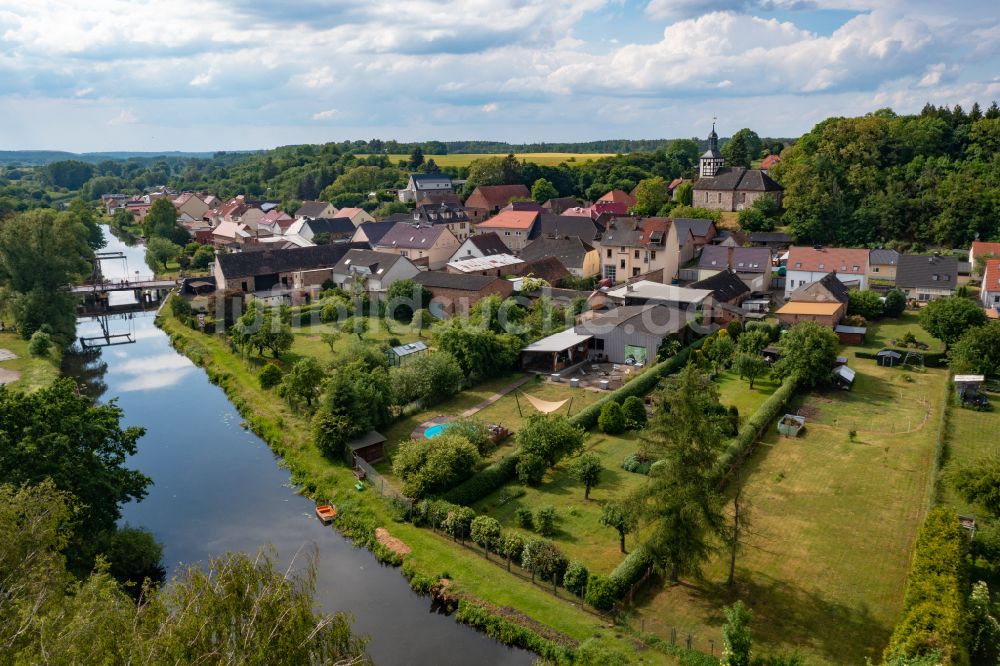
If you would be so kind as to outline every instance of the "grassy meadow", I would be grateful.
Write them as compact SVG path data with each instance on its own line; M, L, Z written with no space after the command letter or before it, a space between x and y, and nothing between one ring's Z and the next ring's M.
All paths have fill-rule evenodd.
M0 362L0 370L15 372L20 375L18 379L8 385L12 387L27 391L32 391L48 385L59 376L59 362L58 353L53 349L47 358L38 358L30 356L28 349L28 341L23 339L16 332L10 331L0 332L0 348L9 350L19 358Z

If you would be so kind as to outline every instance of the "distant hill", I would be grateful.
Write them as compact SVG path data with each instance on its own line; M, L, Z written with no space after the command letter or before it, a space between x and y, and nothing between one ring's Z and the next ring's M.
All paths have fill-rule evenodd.
M13 166L37 166L63 160L77 160L92 163L96 163L106 160L124 160L133 158L146 159L152 159L160 157L179 158L211 158L216 154L212 152L155 151L143 152L136 151L75 153L64 151L34 150L4 151L0 150L0 165Z

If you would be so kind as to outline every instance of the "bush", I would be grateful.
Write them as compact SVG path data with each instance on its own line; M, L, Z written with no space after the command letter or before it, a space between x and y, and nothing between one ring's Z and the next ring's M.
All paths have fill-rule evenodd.
M515 475L519 459L519 451L516 451L489 466L459 485L444 494L443 498L449 502L458 505L470 505L499 489L512 479Z
M52 346L52 339L49 334L41 330L37 330L31 335L28 347L29 354L34 357L47 357Z
M555 523L557 515L554 507L549 506L541 508L536 512L535 519L535 527L539 534L546 536L552 536L555 532Z
M403 480L403 492L409 497L420 498L430 493L444 490L469 477L480 459L478 450L463 437L446 432L430 440L413 440L402 443L393 459L393 472Z
M520 507L515 512L515 517L519 526L525 529L532 530L534 529L534 519L531 510L525 507Z
M886 295L883 307L884 315L893 318L898 318L904 312L906 305L905 295L898 289L893 289Z
M272 388L280 383L282 379L282 372L274 363L267 363L258 376L259 385L263 389L267 390Z
M522 453L519 458L516 469L518 478L521 483L533 486L537 485L542 481L547 467L546 461L539 456L529 453Z
M735 319L727 323L726 329L730 338L736 343L744 330L742 323L738 320Z
M618 595L624 595L649 570L653 563L652 555L645 547L640 545L634 548L618 565L609 576L618 591Z
M615 582L609 577L602 576L597 574L591 574L588 579L585 598L586 602L593 607L602 611L609 611L620 596L619 589Z
M648 475L653 461L638 453L630 453L624 460L622 464L622 468L629 472L646 475Z
M628 428L633 429L641 429L646 425L647 417L645 406L643 399L638 396L628 396L622 406Z
M576 596L581 597L585 594L587 587L589 573L586 567L578 561L571 561L567 567L563 579L563 584L566 589Z
M622 432L626 429L626 424L625 415L620 404L614 401L610 401L602 407L598 421L598 425L601 431L610 434L618 434Z

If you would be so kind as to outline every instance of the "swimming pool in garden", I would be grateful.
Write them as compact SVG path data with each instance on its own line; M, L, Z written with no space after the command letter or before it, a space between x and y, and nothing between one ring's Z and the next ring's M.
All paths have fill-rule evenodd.
M436 424L429 427L425 430L424 435L427 439L432 438L442 433L448 428L450 424L446 423L442 424Z

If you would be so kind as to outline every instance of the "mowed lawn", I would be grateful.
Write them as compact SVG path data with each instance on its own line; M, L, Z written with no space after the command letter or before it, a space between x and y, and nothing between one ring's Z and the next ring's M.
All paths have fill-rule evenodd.
M52 350L47 358L38 358L30 356L28 349L28 341L21 338L19 334L11 331L0 332L0 349L6 349L15 354L18 358L0 362L0 370L19 373L19 378L8 385L12 388L16 388L29 392L48 385L59 376L59 363L56 351Z
M753 389L749 388L749 382L745 379L740 379L737 373L729 370L720 374L715 380L720 392L720 400L724 405L737 407L742 423L757 411L766 399L775 392L781 383L768 377L760 378L755 381Z
M519 160L533 163L543 166L556 166L564 162L571 164L576 163L583 163L615 155L611 153L516 153L515 157ZM426 160L432 159L440 167L466 167L474 160L493 157L504 157L505 154L459 154L437 155L424 155ZM401 154L391 154L387 156L392 164L396 164L400 160L408 160L410 156Z
M949 475L957 469L975 464L986 457L1000 455L1000 393L988 393L992 410L982 412L964 408L952 403L950 415L945 460L943 468L940 499L942 503L955 508L958 513L974 515L983 510L967 504L951 485Z
M290 351L284 356L292 362L302 357L311 356L323 363L331 363L337 354L348 348L353 340L358 340L356 333L340 333L334 324L317 324L309 326L292 326L294 340ZM417 329L407 324L392 322L387 326L385 320L373 317L368 319L370 329L362 336L366 342L387 343L393 339L398 339L401 345L421 339L430 346L429 332L424 330L421 338ZM322 333L338 333L338 338L333 351L321 338Z
M911 374L912 382L904 381L902 369L879 368L874 362L851 358L859 377L851 393L835 389L809 392L796 399L792 407L807 415L807 426L798 439L785 439L770 431L744 469L745 494L752 506L752 534L738 560L736 588L727 589L728 553L721 552L705 567L705 579L667 588L650 587L637 604L637 612L647 629L668 638L672 627L694 635L697 649L709 649L709 639L721 644L721 607L740 597L755 611L754 631L758 649L765 653L799 650L810 664L862 664L867 657L877 660L888 639L900 611L912 545L925 512L946 374L944 369ZM856 441L850 441L850 430L856 429Z
M591 490L589 501L584 499L584 486L572 476L569 469L573 459L566 459L547 473L542 483L535 488L513 483L481 500L474 507L478 514L490 515L499 520L505 528L514 529L527 537L539 537L537 533L522 529L517 524L514 512L523 507L535 512L540 508L550 506L557 510L556 533L549 538L559 547L570 560L580 560L593 572L608 574L624 557L620 552L617 531L599 524L603 504L610 500L621 499L646 482L646 476L628 472L620 467L625 457L639 448L641 442L639 433L628 433L619 436L591 433L585 443L586 450L600 456L603 466L600 483ZM523 496L503 501L519 490L525 491ZM630 549L634 541L634 535L628 535L625 546Z

